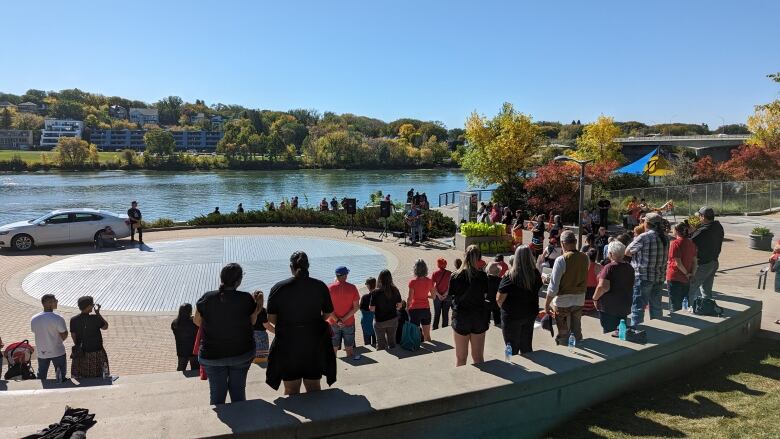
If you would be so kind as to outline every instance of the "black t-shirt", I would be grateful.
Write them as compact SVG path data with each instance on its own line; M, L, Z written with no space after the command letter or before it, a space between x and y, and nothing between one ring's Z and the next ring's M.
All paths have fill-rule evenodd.
M268 322L267 311L264 307L258 315L257 318L256 322L253 328L256 331L266 331L265 325L263 324Z
M721 224L717 220L707 224L703 224L698 227L691 238L697 247L697 257L699 264L703 264L717 260L721 251L722 244L724 237L724 230Z
M615 316L625 316L630 313L633 300L633 293L635 274L633 267L627 263L618 263L613 261L603 267L598 276L599 279L604 279L610 281L610 289L599 298L597 302L597 307L599 311Z
M136 208L129 208L127 212L128 218L133 219L131 220L139 221L142 219L142 215L140 210Z
M400 293L397 289L393 289L389 297L384 290L376 289L370 293L371 297L370 302L370 306L375 306L375 318L376 322L385 322L397 318L397 304L401 303L402 299Z
M493 304L497 303L496 302L496 297L502 278L498 276L487 275L488 282L488 286L486 296L486 302Z
M371 300L371 293L369 292L361 297L359 305L360 310L367 312L371 310L369 308Z
M532 318L538 314L539 308L539 297L538 292L542 285L541 277L538 271L534 269L534 278L531 283L531 289L529 290L513 282L508 274L502 279L497 291L507 295L501 307L507 319L512 320L516 320Z
M323 314L333 313L333 307L328 288L324 282L307 276L297 278L292 277L273 286L268 297L267 308L268 314L276 315L276 321L277 331L284 332L285 327L296 326L305 326L317 324L323 321Z
M195 341L198 328L191 319L191 318L178 323L176 318L171 324L171 329L174 333L176 344L177 356L192 356Z
M103 342L101 330L104 324L102 317L92 314L80 314L71 318L70 323L70 331L77 341L77 343L82 344L84 352L93 352L100 351L103 347Z
M461 312L478 311L484 310L485 306L485 300L488 290L488 279L486 273L479 271L474 271L470 278L467 270L459 270L451 276L448 294L453 298L453 308Z
M238 356L254 350L254 338L250 317L256 308L256 304L253 298L249 293L235 290L227 290L221 293L217 290L205 293L197 302L197 309L202 318L203 336L200 354L203 358L210 359L228 358Z

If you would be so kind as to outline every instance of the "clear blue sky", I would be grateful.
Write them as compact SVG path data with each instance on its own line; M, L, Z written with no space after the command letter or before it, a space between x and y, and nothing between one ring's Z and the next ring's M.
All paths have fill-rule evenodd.
M74 88L154 102L165 95L270 109L313 108L323 111L348 112L390 120L403 116L442 121L449 127L460 127L471 110L493 115L506 100L538 120L590 121L602 113L623 120L663 123L671 120L716 125L743 122L756 104L778 98L778 87L764 76L780 70L780 2L772 0L711 1L453 1L217 1L136 0L131 2L96 1L40 2L5 1L2 7L4 44L0 56L0 90L20 94L30 88L53 90Z

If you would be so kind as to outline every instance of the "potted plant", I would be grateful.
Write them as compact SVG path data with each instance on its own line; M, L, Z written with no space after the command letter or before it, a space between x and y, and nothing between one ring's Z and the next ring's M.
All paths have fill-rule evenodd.
M768 251L771 250L773 235L768 228L764 227L755 227L749 236L750 238L750 248L758 250L764 250Z

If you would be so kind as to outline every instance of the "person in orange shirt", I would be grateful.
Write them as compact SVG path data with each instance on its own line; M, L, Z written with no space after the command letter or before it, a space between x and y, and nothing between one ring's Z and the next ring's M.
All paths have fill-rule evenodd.
M434 283L431 278L427 276L428 270L426 263L422 259L418 259L414 266L414 278L409 281L408 285L409 291L407 299L409 319L411 323L422 326L423 337L424 341L431 342L430 327L432 318L429 299L432 299L436 293Z
M336 280L328 286L328 288L333 305L334 311L329 321L333 333L332 342L334 351L338 351L343 341L347 356L357 360L361 358L359 354L354 354L355 338L355 320L354 316L359 308L360 297L357 287L353 284L347 282L347 277L349 272L348 268L344 266L340 266L335 270Z

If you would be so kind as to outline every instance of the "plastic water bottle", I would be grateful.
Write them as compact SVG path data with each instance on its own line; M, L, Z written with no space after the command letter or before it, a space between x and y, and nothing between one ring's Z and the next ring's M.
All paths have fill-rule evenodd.
M511 344L507 343L505 347L505 361L507 362L511 362L512 352L512 348Z
M576 346L576 338L574 334L572 333L571 333L568 339L568 345L569 351L573 351Z
M621 340L626 340L627 326L625 320L626 319L621 319L618 328L618 338Z
M684 311L688 311L689 306L688 299L687 297L684 297L682 303L682 310Z

